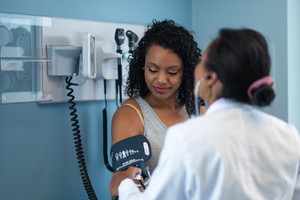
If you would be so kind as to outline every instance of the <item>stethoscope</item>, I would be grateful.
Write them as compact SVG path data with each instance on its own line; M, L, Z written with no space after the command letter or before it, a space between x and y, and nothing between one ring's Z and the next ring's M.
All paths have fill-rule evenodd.
M198 79L198 80L195 85L194 92L194 96L195 112L195 117L199 116L200 115L199 110L200 107L199 106L199 89L202 82L202 78ZM202 98L200 100L200 106L204 106L205 106L207 110L208 109L208 105L206 101ZM208 77L204 78L206 79L210 79L209 75Z

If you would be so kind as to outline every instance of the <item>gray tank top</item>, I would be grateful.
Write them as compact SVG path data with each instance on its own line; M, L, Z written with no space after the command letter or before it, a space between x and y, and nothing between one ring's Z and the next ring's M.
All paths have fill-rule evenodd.
M138 97L134 99L136 99L142 111L142 113L144 120L144 136L149 140L151 147L152 151L152 155L151 159L145 165L149 167L151 173L157 165L160 153L162 149L164 143L165 135L167 131L167 127L163 123L149 104L141 97Z

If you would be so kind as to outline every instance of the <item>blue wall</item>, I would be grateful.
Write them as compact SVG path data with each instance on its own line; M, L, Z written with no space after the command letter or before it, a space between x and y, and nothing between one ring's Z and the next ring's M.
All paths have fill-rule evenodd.
M299 57L300 50L299 45L299 35L300 31L299 20L300 6L298 0L283 0L279 1L265 0L254 0L250 1L230 0L225 1L221 0L192 0L192 28L196 33L201 48L205 49L209 42L216 36L219 29L225 27L232 27L234 28L247 27L255 29L261 32L266 38L269 44L269 49L272 61L272 66L271 75L275 80L274 86L276 93L276 98L272 105L263 110L295 125L298 130L300 130L300 107L298 102L300 95L299 85L300 83L299 74L300 76L299 66L300 62Z
M0 199L17 200L21 199L40 200L83 200L87 198L79 173L75 153L68 107L67 103L43 105L35 103L22 103L20 104L0 104ZM116 0L64 1L54 0L50 1L30 0L25 1L13 0L0 0L0 12L6 12L35 15L92 20L145 25L149 24L152 19L161 19L170 18L187 27L191 28L191 2L184 0L156 0L148 1L136 0L124 1ZM111 174L103 165L102 134L102 110L104 106L103 102L82 102L77 105L87 164L91 181L99 199L109 199L109 183ZM114 102L109 102L108 120L116 109Z
M79 19L95 20L100 21L115 22L144 25L150 23L152 19L161 19L170 18L183 25L191 28L191 4L190 0L166 0L162 1L156 0L149 1L149 0L127 0L122 1L118 0L89 0L85 1L73 0L54 0L50 1L32 0L25 1L15 0L0 0L0 11L5 12L39 15L53 17L59 17Z
M289 104L288 111L289 113L288 118L290 122L297 125L298 130L300 130L300 106L299 102L300 96L300 92L299 88L300 82L299 75L300 77L300 55L299 57L300 51L300 25L299 21L300 17L300 1L296 0L288 0L288 26L287 24L288 30L288 106Z

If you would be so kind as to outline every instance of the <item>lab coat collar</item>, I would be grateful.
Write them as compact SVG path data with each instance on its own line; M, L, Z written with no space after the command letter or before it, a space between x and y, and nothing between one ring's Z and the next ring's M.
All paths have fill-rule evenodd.
M211 104L208 108L205 114L206 115L208 115L217 112L221 110L227 110L231 108L252 109L251 110L253 109L251 105L245 103L239 102L229 99L224 98L220 98Z

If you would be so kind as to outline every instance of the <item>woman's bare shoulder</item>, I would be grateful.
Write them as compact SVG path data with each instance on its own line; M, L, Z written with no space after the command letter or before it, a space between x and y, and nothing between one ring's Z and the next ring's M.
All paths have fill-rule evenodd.
M140 134L143 134L144 128L140 118L136 110L130 106L126 106L125 104L129 104L133 106L140 112L141 112L141 110L138 104L135 99L130 98L125 101L122 106L119 107L114 114L112 120L112 142L113 144L119 141L132 136Z

